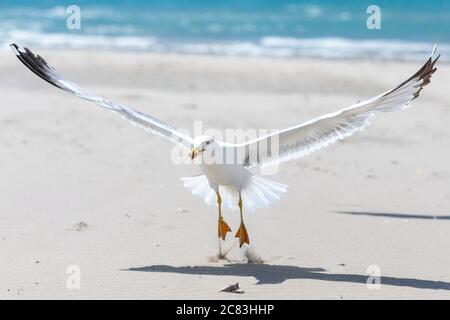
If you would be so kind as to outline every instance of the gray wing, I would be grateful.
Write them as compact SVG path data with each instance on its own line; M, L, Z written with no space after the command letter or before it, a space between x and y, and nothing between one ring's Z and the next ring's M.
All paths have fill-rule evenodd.
M264 136L244 144L234 145L238 155L243 155L244 159L239 159L243 164L249 166L256 165L265 166L279 163L302 157L310 153L347 137L362 129L369 124L369 120L377 111L388 112L406 109L411 101L418 97L423 87L430 83L431 76L436 70L435 64L440 56L436 56L436 45L431 56L421 68L412 76L394 88L365 101L352 105L337 112L324 115L300 125L294 126L269 135Z
M20 61L33 72L41 78L51 84L63 90L71 93L85 100L93 102L104 108L119 114L124 118L156 135L160 136L186 148L192 148L193 140L191 137L180 132L175 128L153 117L144 114L126 106L115 103L87 91L83 89L76 84L66 80L56 72L54 68L48 65L44 59L38 55L36 55L27 48L20 48L15 44L11 44L11 47Z

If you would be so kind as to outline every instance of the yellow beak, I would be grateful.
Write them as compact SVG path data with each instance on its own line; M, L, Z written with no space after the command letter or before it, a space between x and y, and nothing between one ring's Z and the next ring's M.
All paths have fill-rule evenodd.
M198 148L194 148L190 151L189 155L192 161L200 152Z

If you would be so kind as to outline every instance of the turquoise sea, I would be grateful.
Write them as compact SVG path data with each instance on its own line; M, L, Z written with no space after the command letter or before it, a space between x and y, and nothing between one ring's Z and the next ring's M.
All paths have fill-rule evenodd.
M329 0L311 1L275 0L174 0L152 1L136 0L132 1L104 0L56 1L52 0L24 1L0 0L0 45L4 48L13 41L29 47L121 50L226 55L289 57L354 58L413 60L421 59L428 54L434 43L438 43L444 60L450 60L450 0L420 1L416 0L336 1ZM80 9L81 29L67 29L66 21L70 14L66 9L75 3ZM380 8L381 29L369 29L366 22L371 13L367 13L367 7L374 4Z

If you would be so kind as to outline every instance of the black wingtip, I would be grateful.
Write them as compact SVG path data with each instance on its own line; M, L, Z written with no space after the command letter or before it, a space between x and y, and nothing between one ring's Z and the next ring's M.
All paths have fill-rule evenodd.
M17 56L20 55L19 48L19 46L14 43L13 43L11 44L10 45L10 46L13 51Z
M59 77L53 68L50 67L40 56L36 55L27 48L25 47L21 48L13 43L9 44L19 60L29 69L38 76L49 83L59 88L67 91L68 89L59 83L58 79Z

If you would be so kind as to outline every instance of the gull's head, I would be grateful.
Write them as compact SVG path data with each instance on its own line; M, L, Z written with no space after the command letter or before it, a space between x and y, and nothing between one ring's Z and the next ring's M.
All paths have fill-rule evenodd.
M208 151L214 149L216 142L212 137L206 136L199 136L194 139L194 146L190 152L189 151L189 156L191 160L195 159L198 156L206 151Z

